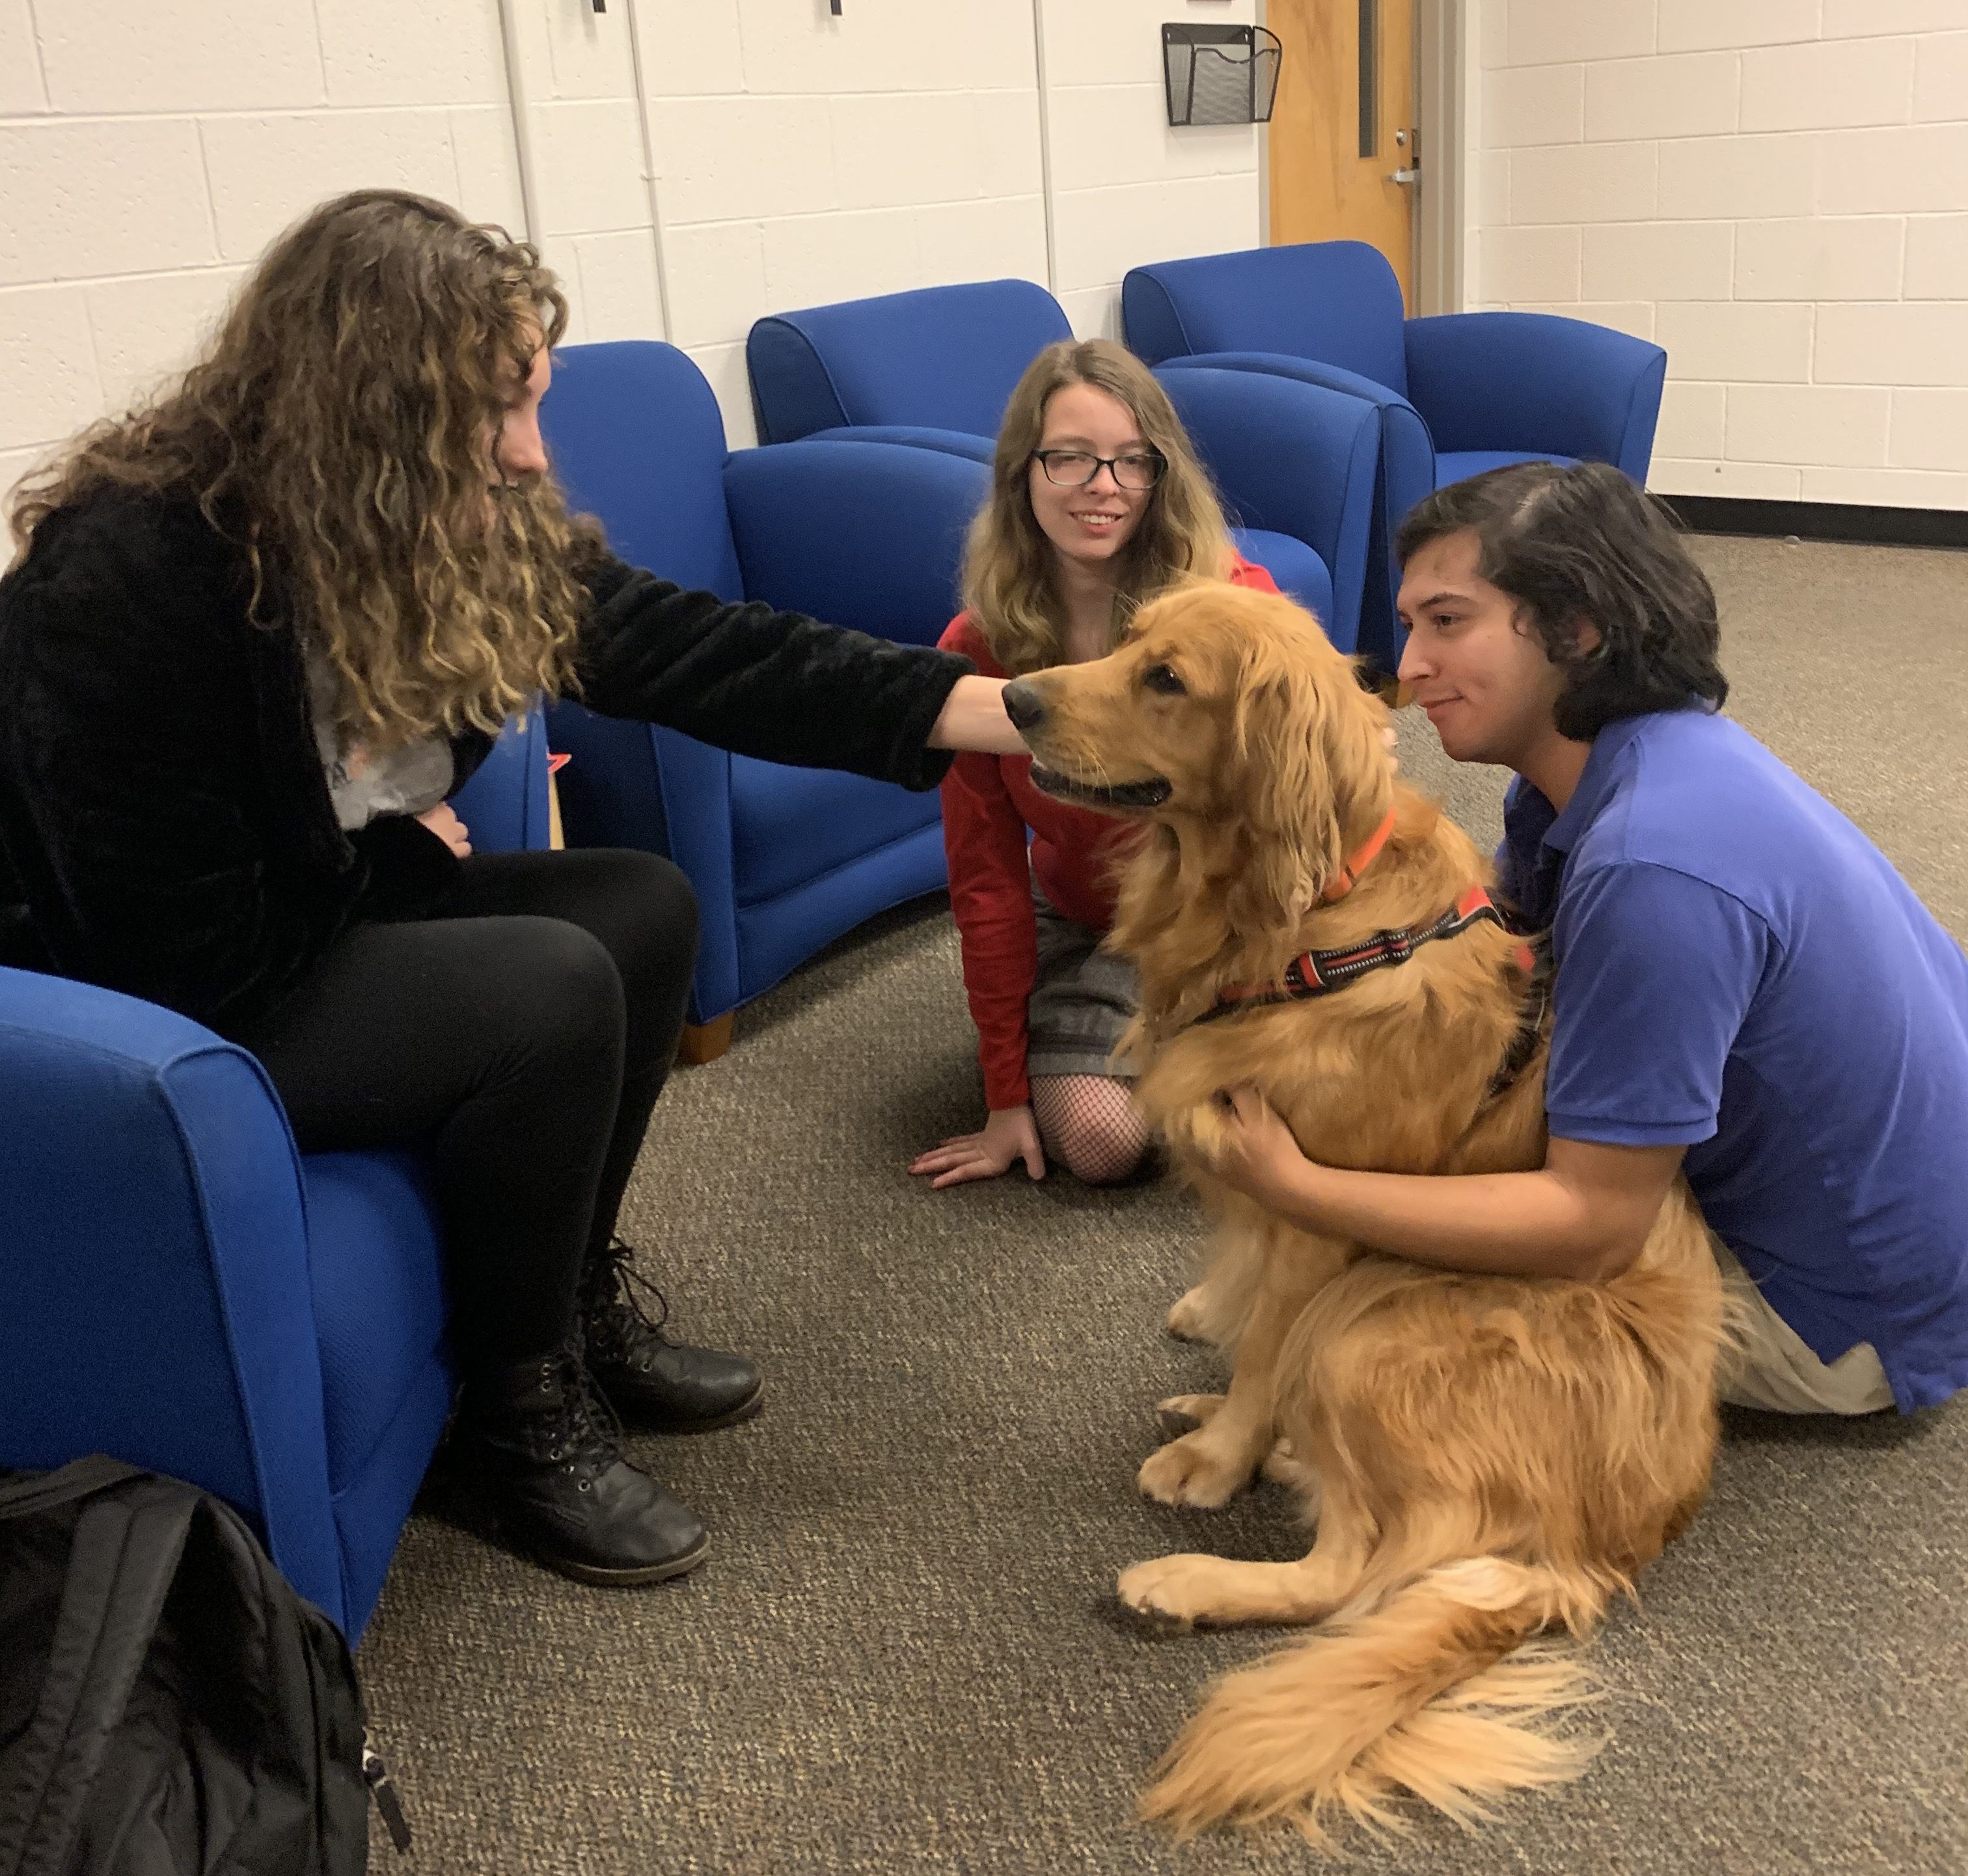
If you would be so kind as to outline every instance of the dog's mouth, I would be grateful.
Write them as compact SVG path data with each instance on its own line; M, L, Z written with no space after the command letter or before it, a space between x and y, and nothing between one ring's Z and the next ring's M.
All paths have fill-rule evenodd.
M1173 792L1172 783L1164 777L1155 776L1129 782L1099 784L1079 781L1034 763L1030 776L1034 786L1057 799L1099 808L1141 811L1151 809L1167 802Z

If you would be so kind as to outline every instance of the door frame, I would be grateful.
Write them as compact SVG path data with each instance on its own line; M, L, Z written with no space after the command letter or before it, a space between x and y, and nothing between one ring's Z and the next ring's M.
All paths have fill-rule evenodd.
M1483 0L1415 0L1415 115L1423 173L1413 215L1415 312L1420 316L1464 310L1467 280L1466 135L1471 118L1468 94L1473 79L1471 13ZM1269 130L1259 141L1259 215L1263 245L1270 245L1271 220ZM1257 22L1264 24L1268 9L1264 0L1257 0Z
M1472 80L1471 15L1479 0L1416 0L1416 106L1423 173L1415 208L1415 310L1419 316L1458 312L1465 309L1467 241L1468 89Z

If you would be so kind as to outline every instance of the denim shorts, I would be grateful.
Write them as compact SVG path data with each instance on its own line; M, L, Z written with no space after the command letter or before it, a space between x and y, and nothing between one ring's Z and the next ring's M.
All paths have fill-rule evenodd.
M1028 1006L1027 1075L1096 1075L1131 1080L1132 1074L1112 1067L1110 1057L1138 1009L1138 983L1131 964L1099 948L1103 935L1069 919L1052 906L1034 881L1033 894L1037 943L1037 974Z

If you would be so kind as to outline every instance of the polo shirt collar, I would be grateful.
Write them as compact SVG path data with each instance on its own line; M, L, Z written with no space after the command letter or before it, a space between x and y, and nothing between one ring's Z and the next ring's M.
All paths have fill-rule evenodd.
M1613 795L1620 757L1649 718L1642 715L1614 720L1602 727L1592 742L1585 766L1565 810L1556 814L1542 836L1541 846L1568 857ZM1547 799L1526 782L1523 788L1549 814L1552 812Z

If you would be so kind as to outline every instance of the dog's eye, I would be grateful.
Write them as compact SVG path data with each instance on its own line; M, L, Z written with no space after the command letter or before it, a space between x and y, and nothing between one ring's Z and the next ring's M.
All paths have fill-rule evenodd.
M1179 675L1168 665L1163 663L1150 668L1144 674L1142 681L1146 688L1166 695L1186 695L1186 686Z

